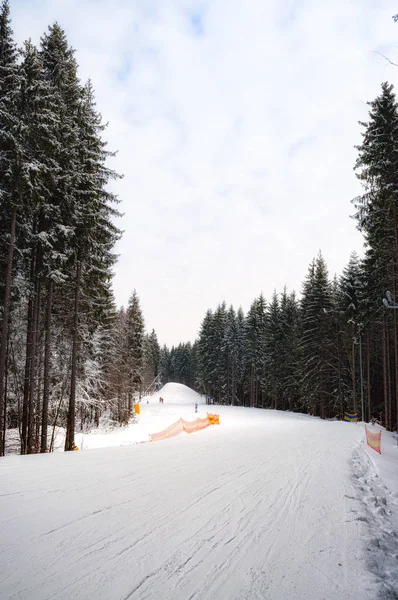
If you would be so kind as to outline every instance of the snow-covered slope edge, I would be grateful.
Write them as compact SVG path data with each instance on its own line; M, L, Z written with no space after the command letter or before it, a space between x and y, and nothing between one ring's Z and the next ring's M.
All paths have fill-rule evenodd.
M382 435L382 455L378 454L368 447L363 439L360 446L353 453L353 480L358 494L351 498L352 502L351 511L354 519L364 522L366 526L364 537L365 552L366 560L369 570L374 574L380 585L378 597L382 600L398 598L398 452L397 441L393 434L383 430Z

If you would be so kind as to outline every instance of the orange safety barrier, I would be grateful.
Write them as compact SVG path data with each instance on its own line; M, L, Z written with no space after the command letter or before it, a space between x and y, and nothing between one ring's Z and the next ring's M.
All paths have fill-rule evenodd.
M209 424L213 425L216 424L220 424L219 417L219 415L217 414L209 414L208 412L207 416Z
M198 430L201 430L209 426L209 422L207 417L203 417L205 418L198 418L197 420L198 426Z
M208 417L203 418L198 418L193 421L185 421L184 419L180 419L175 423L166 429L158 433L154 434L150 434L150 441L158 441L179 435L184 431L189 434L202 430L210 425Z
M366 435L366 440L368 445L374 450L380 454L381 454L381 431L378 433L374 433L369 431L365 425Z
M140 404L136 403L135 405L134 403L134 410L136 414L140 415Z
M182 421L180 418L179 420L164 430L158 433L154 434L150 434L150 441L158 441L179 435L184 431Z
M193 421L186 421L183 419L181 419L183 426L183 430L188 434L196 432L198 430L197 423L197 419L196 419Z

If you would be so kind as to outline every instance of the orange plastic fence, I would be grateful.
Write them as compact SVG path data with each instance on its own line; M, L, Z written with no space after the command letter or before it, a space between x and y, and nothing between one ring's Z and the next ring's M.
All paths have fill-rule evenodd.
M377 433L370 432L365 425L367 444L374 450L380 454L381 454L381 432Z
M207 416L209 423L210 424L214 425L215 424L220 424L219 417L219 415L217 414L209 414L208 412Z
M193 421L186 421L183 419L181 419L183 426L183 430L188 434L195 432L198 430L197 423L197 419L196 419Z
M150 441L158 441L179 435L184 431L189 434L199 431L209 426L209 422L208 417L203 418L198 418L193 421L185 421L184 419L180 419L175 423L166 429L158 433L154 434L150 434Z
M180 418L179 420L167 428L158 433L150 434L150 441L158 441L169 438L177 436L181 434L183 430L182 420Z
M201 430L205 428L210 425L208 418L206 417L202 418L198 418L197 420L198 426L198 430Z

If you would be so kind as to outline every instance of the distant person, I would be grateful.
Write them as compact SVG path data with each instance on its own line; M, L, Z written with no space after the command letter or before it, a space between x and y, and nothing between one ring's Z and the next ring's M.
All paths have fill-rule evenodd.
M195 403L195 413L199 412L198 411L198 405L199 404Z

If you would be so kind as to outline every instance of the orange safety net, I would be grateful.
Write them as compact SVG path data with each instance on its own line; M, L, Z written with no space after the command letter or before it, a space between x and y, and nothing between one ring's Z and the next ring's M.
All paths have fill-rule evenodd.
M205 428L210 425L208 418L206 417L202 418L198 418L197 420L198 424L198 430L201 430Z
M154 434L150 434L150 441L158 441L179 435L184 431L189 434L202 430L210 425L209 421L207 417L203 418L198 418L193 421L185 421L184 419L180 419L175 423L166 429L158 433Z
M196 419L193 421L186 421L183 419L181 419L183 426L183 430L188 434L192 433L197 431L197 419Z
M217 414L209 414L208 412L207 416L209 424L213 425L216 424L220 424L219 417L219 415Z
M381 454L381 432L377 433L370 432L365 425L367 444L374 450L380 454Z
M169 438L177 436L181 434L183 430L183 424L181 418L179 420L167 428L160 432L155 434L150 434L150 441L158 441Z

